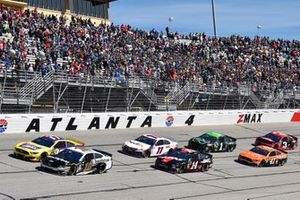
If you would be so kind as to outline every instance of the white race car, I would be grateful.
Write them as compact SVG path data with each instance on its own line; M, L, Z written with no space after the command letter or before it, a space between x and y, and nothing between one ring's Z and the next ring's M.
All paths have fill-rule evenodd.
M94 149L89 149L72 147L64 150L58 153L57 155L49 156L41 160L41 169L48 169L56 172L62 175L79 175L95 173L102 173L108 171L112 166L112 155L106 152Z
M178 143L167 138L160 137L150 134L145 134L133 140L127 141L123 144L122 149L122 151L127 154L130 154L141 157L147 157L158 156L166 154L170 149L174 149L177 148Z

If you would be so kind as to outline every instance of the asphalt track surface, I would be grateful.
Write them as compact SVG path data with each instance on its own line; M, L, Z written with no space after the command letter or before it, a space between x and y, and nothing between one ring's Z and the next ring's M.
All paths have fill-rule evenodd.
M240 151L251 148L254 138L270 131L277 130L292 134L300 138L300 123L284 123L280 124L256 124L225 126L211 126L176 128L158 128L98 131L69 133L62 133L57 135L76 138L85 142L87 146L107 151L113 154L114 167L105 174L78 176L60 176L37 170L40 164L21 160L9 156L15 144L23 140L30 140L43 134L39 133L15 134L0 134L0 199L55 199L59 200L72 199L117 199L133 200L148 199L172 199L176 200L187 199L225 199L236 200L247 199L251 200L280 199L300 199L300 147L289 153L288 161L283 167L269 167L261 168L248 166L235 162ZM224 133L237 138L237 149L233 152L227 153L213 153L214 159L214 165L208 172L173 174L151 168L156 158L135 158L118 152L121 148L122 143L126 140L132 139L144 133L154 133L177 140L181 146L186 145L189 138L210 130Z

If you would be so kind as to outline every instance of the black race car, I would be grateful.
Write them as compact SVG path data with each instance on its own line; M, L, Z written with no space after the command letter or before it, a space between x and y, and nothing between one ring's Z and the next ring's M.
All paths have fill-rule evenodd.
M198 137L191 138L188 143L187 147L196 150L207 152L216 152L225 151L229 152L233 151L236 147L236 139L232 137L218 133L214 132L208 132Z
M175 149L172 149L168 152L166 156L157 157L154 168L160 169L171 172L172 173L176 173L193 172L206 171L211 167L213 162L212 159L212 155L210 154L204 153L190 149L186 148L179 148Z

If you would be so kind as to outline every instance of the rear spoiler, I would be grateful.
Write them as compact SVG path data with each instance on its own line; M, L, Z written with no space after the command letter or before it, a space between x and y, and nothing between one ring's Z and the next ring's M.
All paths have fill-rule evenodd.
M214 157L213 156L212 154L204 152L199 152L202 154L206 155L210 158Z
M298 141L298 138L296 136L290 135L291 137L297 141Z
M85 145L85 143L81 141L71 138L66 138L66 139L77 143L83 146Z
M227 135L227 137L234 141L238 140L237 139L233 137Z
M101 150L96 149L92 149L95 151L108 156L112 157L112 154L109 153Z

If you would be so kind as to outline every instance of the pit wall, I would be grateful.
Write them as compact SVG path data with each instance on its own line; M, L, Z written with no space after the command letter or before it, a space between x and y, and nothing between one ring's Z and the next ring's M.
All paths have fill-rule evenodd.
M162 112L138 112L116 113L88 113L48 114L4 114L0 115L0 134L22 133L45 132L50 132L73 131L78 130L83 131L87 130L108 129L123 129L136 128L159 127L178 127L191 126L214 125L232 125L237 124L260 123L298 122L300 122L300 110L287 110L229 110L207 111L184 111Z

